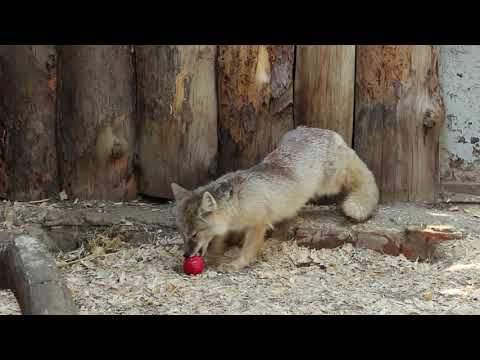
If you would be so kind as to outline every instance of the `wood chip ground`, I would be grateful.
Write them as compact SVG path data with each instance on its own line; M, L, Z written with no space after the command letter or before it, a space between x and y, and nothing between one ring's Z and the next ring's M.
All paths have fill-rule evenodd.
M149 243L133 244L112 237L107 228L103 233L93 232L89 245L72 252L56 254L59 267L82 314L480 314L480 205L463 205L435 207L405 204L393 206L382 206L377 217L369 221L414 224L430 224L434 218L437 224L448 224L465 234L464 239L439 244L433 258L426 262L414 262L404 258L385 255L370 250L355 248L348 244L338 248L316 250L299 247L292 241L268 240L256 263L248 269L232 274L222 274L209 267L202 275L192 277L184 275L181 270L182 242L177 232L170 228L159 228L152 231ZM0 291L0 315L19 314L19 309L11 291ZM1 227L15 227L7 217ZM68 261L77 261L66 266Z

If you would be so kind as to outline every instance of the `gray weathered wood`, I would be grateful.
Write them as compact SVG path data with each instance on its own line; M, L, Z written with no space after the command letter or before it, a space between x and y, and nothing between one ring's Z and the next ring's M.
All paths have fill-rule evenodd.
M442 182L439 187L439 192L446 192L462 194L467 195L471 195L480 196L480 184L468 184L448 183Z
M60 170L63 186L69 196L81 199L93 199L124 200L136 198L136 180L134 174L135 137L134 104L135 93L133 59L130 45L63 45L58 47L58 114Z
M19 201L37 200L58 193L58 177L55 126L55 48L51 45L0 45L0 196Z
M173 198L170 183L174 182L191 189L204 184L214 177L216 168L217 144L217 103L215 79L215 60L217 47L213 45L144 45L136 46L137 92L139 121L138 142L140 179L139 184L139 191L147 195L165 198Z
M69 315L76 314L77 310L69 291L58 272L53 258L39 241L29 236L18 236L2 232L0 236L0 288L8 288L13 291L24 315Z

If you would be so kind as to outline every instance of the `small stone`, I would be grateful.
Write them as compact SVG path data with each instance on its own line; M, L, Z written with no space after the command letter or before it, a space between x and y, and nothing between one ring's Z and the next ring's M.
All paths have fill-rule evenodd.
M274 278L274 274L272 272L268 271L263 271L258 273L258 277L261 279L270 279Z
M480 299L480 289L478 289L474 291L470 294L470 298L476 301Z
M217 277L218 273L214 271L211 271L207 272L207 277L209 278L213 278Z
M100 256L105 254L105 249L103 247L99 246L100 247L95 247L92 252L92 254L96 256Z
M59 193L59 197L61 201L64 201L68 199L68 196L65 190L63 190L63 191Z
M427 292L423 294L423 299L427 301L431 301L433 299L433 295L432 292Z

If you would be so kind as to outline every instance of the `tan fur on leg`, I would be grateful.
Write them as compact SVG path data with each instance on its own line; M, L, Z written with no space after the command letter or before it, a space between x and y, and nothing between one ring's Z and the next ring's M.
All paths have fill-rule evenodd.
M221 236L217 236L217 237L213 239L210 245L206 256L206 260L209 265L219 265L222 261L224 259L225 245L225 238Z
M372 173L356 154L354 154L347 170L345 185L349 192L342 206L343 212L349 217L357 221L364 221L370 217L377 205L379 198L379 192L374 177Z
M219 266L219 270L228 272L232 271L236 271L241 269L251 264L252 263L263 244L265 239L265 234L267 227L266 225L257 225L247 230L245 236L245 240L243 246L237 259L233 260L231 263L223 264Z

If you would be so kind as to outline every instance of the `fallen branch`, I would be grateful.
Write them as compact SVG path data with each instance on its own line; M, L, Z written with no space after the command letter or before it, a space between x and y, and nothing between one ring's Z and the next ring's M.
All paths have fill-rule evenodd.
M50 198L45 198L47 199L36 200L27 202L30 204L37 204L46 202L50 201Z
M74 264L83 262L84 261L96 259L96 258L109 256L118 253L116 252L111 252L113 253L97 254L92 254L87 256L73 261L61 263L57 264L58 267L61 268L69 266Z

